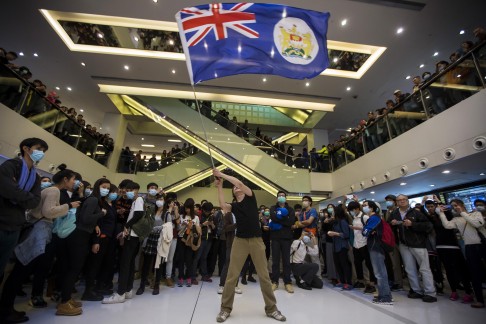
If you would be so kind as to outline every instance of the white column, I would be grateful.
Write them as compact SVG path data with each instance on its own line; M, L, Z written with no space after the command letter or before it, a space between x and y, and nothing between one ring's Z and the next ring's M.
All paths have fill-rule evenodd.
M123 115L119 113L106 113L104 116L102 126L102 133L106 133L110 134L114 141L114 149L109 160L107 168L115 172L118 163L119 157L124 144L127 127L127 122Z

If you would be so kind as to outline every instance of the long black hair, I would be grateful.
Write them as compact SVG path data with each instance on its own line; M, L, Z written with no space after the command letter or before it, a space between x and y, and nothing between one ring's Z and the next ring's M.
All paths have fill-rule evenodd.
M95 183L92 188L92 191L91 196L92 196L98 199L100 207L102 206L104 201L105 201L106 197L101 197L100 190L100 185L108 183L109 185L110 183L110 190L111 188L111 183L108 179L104 178L99 178Z
M336 207L334 211L335 222L340 222L341 220L345 220L348 224L349 222L344 209L341 205L340 205Z

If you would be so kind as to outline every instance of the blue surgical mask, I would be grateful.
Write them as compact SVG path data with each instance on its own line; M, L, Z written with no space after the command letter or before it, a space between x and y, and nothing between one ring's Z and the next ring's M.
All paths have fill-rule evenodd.
M286 201L286 197L282 196L279 196L277 199L278 203L285 203Z
M126 195L129 200L133 200L135 196L135 193L132 191L128 191L127 193L126 191Z
M106 197L109 193L109 189L104 188L100 188L100 196L102 197Z
M157 194L157 190L155 189L149 189L148 191L149 195L154 196Z
M327 212L330 214L333 214L334 213L334 209L332 208L327 208Z
M486 210L485 207L486 206L482 206L480 205L476 207L476 209L478 212L482 212Z
M370 212L370 208L368 206L364 206L363 209L363 211L365 214L369 214Z
M92 190L90 189L85 189L85 196L90 196L92 194Z
M44 157L45 153L43 151L37 150L33 150L33 152L34 153L30 154L31 159L35 162L39 162Z
M118 194L116 193L111 193L108 195L108 198L110 201L114 201L118 198Z
M50 182L41 182L41 190L44 189L48 188L52 186L52 183Z
M159 207L159 208L164 206L164 200L157 200L156 202L156 206Z
M302 239L303 243L307 245L308 244L312 241L311 240L309 236L305 235Z
M356 212L353 210L354 211L349 211L350 215L354 217L356 216Z
M390 200L386 201L386 207L389 208L394 206L394 202L392 201L388 201Z
M75 180L73 187L74 190L77 190L79 187L81 182L79 181L81 180Z

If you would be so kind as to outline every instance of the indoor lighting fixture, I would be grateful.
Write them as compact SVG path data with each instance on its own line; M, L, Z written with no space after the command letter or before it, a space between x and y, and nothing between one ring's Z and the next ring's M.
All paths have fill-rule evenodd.
M174 139L168 139L168 142L173 142L180 143L181 141L182 140Z
M334 57L333 60L334 63L337 63L338 61L338 57Z
M348 91L352 90L350 89L352 88L348 86L346 89Z
M24 56L24 53L23 52L19 52L20 57L21 56Z
M375 192L373 191L371 191L370 194L375 194Z
M135 36L134 39L137 43L139 40L139 38Z
M174 45L174 41L171 39L170 38L169 43L170 45Z
M459 34L461 35L465 34L465 30L460 30Z
M130 68L128 65L124 65L124 69L127 70L131 69Z
M173 73L171 74L173 74L177 73L176 72L175 68L174 70L173 68L171 72Z
M60 87L56 86L55 88L56 90L60 90Z
M435 185L433 184L431 184L430 187L435 187Z
M72 88L71 87L67 87L68 92L69 91L72 91Z
M105 36L101 33L97 33L97 37L99 38L103 38Z
M449 174L450 172L450 170L445 170L441 172L444 174Z
M33 53L34 58L35 57L38 57L38 54L37 53Z
M306 82L305 86L308 87L310 86L310 83L308 82Z
M426 65L422 64L418 67L421 68L422 68Z
M146 147L153 148L156 146L152 144L141 144L142 147Z
M404 186L408 183L403 182L399 184L401 185L399 186Z
M409 74L406 78L406 80L409 80L411 77Z
M343 19L341 22L341 26L346 26L347 22L347 19Z
M84 67L87 65L83 62L81 62L81 65Z
M478 175L483 176L485 175L485 173L481 173Z
M84 109L80 109L80 112L84 112ZM100 127L100 129L101 129L101 128Z
M263 78L262 81L265 82L268 80L265 78Z
M398 34L400 34L405 30L401 27L399 27L396 32Z
M439 55L439 52L436 52L432 55L435 57Z

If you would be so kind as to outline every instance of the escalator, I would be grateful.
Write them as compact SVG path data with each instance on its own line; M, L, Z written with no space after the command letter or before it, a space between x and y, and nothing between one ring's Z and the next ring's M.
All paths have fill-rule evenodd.
M123 95L123 99L129 106L175 133L175 134L204 152L209 153L208 147L205 141L205 132L207 133L207 137L213 158L230 168L236 171L249 180L272 194L276 194L279 189L295 194L310 192L310 174L308 169L299 169L288 166L272 156L265 154L258 148L206 117L202 117L203 125L201 122L201 118L197 112L176 99L137 96L131 97Z

